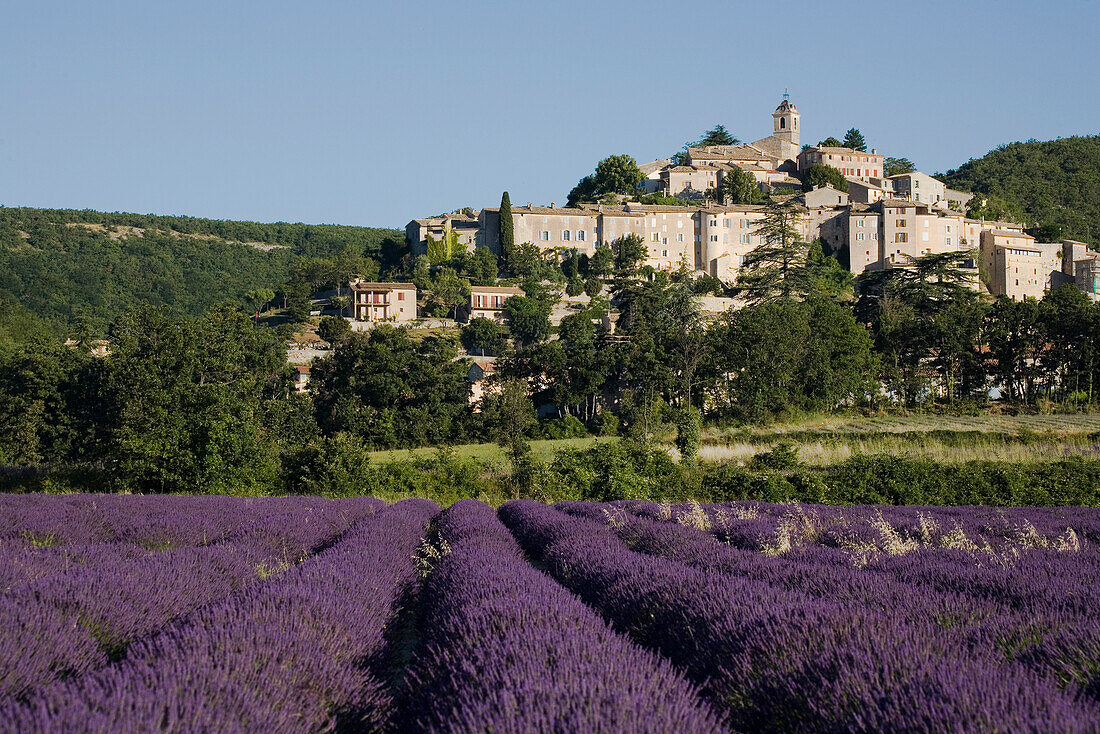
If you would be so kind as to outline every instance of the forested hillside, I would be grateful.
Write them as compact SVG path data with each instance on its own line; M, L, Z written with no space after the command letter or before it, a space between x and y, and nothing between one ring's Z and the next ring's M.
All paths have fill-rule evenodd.
M0 207L0 339L22 341L35 332L70 333L78 321L94 331L102 330L119 312L139 304L153 304L173 315L198 314L219 301L243 299L249 290L259 288L277 290L290 280L294 261L301 257L330 258L342 255L380 259L383 249L394 250L404 241L399 230L332 225L275 224L119 213Z
M1012 143L1000 146L979 159L972 159L957 169L947 172L943 179L950 187L995 196L1021 207L1030 224L1061 226L1061 233L1052 232L1052 239L1058 236L1089 241L1098 234L1100 218L1100 136L1076 136L1043 142L1033 141Z

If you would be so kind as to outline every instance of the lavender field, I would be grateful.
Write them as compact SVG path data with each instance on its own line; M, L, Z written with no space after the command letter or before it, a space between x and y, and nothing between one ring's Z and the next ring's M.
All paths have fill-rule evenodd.
M1073 508L843 507L745 502L716 505L514 501L498 509L467 499L445 510L430 501L360 499L9 495L0 500L0 730L22 732L316 732L573 732L1100 731L1100 510Z

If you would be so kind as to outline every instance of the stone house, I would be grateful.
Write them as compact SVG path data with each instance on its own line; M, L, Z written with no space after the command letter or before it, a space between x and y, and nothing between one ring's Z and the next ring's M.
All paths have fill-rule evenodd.
M518 287L500 286L471 286L470 298L462 320L468 322L474 318L481 317L490 319L498 323L502 322L504 305L507 300L512 297L525 295L524 291Z
M351 294L346 313L351 320L353 329L362 329L378 323L402 324L414 321L417 316L417 288L411 283L395 283L368 282L358 279L348 283Z

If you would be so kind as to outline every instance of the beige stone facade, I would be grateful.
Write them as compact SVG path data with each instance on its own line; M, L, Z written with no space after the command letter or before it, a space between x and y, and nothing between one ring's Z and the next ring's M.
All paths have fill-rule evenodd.
M850 271L857 275L869 270L881 270L908 266L913 257L975 249L967 235L974 231L962 215L935 209L930 205L892 198L882 200L870 206L853 206L844 218L846 222L842 225L847 237ZM962 264L972 272L971 284L975 289L979 288L977 259L971 259Z
M466 321L479 317L483 317L500 323L503 319L503 311L505 302L511 297L525 295L524 291L518 287L496 286L471 286L471 293L466 313Z
M884 157L875 150L869 152L840 147L812 146L799 152L797 159L799 172L804 171L816 163L827 165L840 170L844 177L862 179L879 178L883 177Z
M888 180L892 182L894 195L896 198L905 199L918 203L947 206L947 186L935 178L917 171L890 176Z
M993 262L988 283L992 295L1004 295L1017 301L1029 298L1041 299L1061 275L1061 243L1036 243L1032 240L1030 244L1018 244L995 247L993 254Z
M412 283L384 283L356 280L349 283L351 294L347 312L354 329L357 325L366 326L379 323L401 324L414 321L417 316L417 289Z
M406 240L413 254L418 255L426 254L429 237L437 241L443 241L453 230L456 234L458 243L469 251L478 245L477 238L480 229L478 213L472 212L424 219L413 219L406 227Z

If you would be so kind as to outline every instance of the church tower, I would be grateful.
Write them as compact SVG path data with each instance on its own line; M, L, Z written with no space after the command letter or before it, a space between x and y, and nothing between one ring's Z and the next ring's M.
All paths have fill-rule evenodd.
M789 102L789 94L785 92L783 96L783 100L773 113L773 137L785 140L797 146L800 142L799 121L800 116L794 105Z

